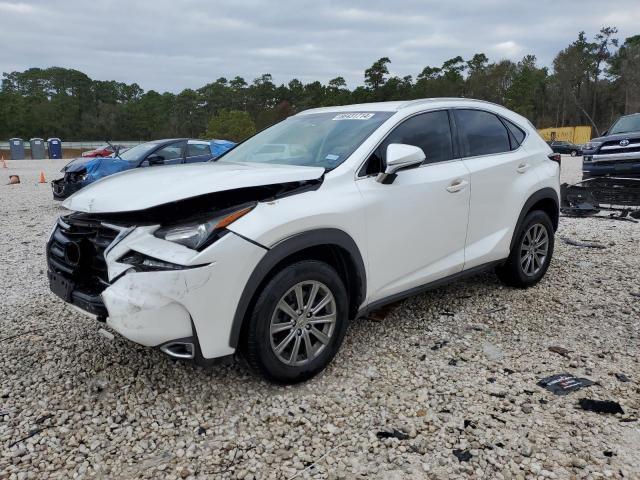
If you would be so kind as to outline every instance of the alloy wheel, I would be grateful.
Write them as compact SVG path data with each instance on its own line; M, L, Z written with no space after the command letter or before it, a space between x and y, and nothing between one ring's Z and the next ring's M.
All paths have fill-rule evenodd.
M540 223L536 223L528 229L523 238L520 251L520 264L523 272L528 276L534 276L540 272L547 258L549 246L549 236L546 227Z
M318 281L301 281L288 290L280 299L272 315L270 323L270 338L272 351L280 361L287 365L298 366L306 364L318 356L327 347L335 330L337 314L336 301L330 289L324 284Z

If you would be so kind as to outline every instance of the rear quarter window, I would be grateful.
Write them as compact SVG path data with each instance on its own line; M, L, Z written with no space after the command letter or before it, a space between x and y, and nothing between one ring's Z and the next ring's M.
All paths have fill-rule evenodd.
M511 138L511 149L514 150L518 148L522 143L527 135L522 129L512 122L506 118L502 117L502 119L508 130Z

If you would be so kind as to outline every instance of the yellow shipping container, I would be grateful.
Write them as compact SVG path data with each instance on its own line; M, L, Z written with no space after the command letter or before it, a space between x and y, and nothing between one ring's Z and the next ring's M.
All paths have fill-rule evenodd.
M591 138L591 126L578 126L574 127L549 128L537 130L546 141L561 140L571 142L578 145L587 143Z

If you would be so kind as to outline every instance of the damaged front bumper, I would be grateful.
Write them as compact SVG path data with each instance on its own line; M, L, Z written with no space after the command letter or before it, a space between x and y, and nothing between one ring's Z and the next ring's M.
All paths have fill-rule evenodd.
M49 278L52 291L69 303L105 320L108 326L126 338L144 346L155 347L176 358L190 358L202 361L227 356L235 353L229 342L236 307L241 293L253 269L267 250L230 232L201 252L153 236L156 225L128 229L102 223L98 226L68 225L63 221L54 231L48 245ZM174 266L170 270L157 267L150 272L121 260L132 252ZM82 258L83 253L97 248L97 244L106 245L102 252L96 254L104 259L104 277L96 279L93 273L101 271L101 261L89 268ZM88 295L93 301L93 307L82 301ZM77 266L69 269L65 258ZM102 230L112 230L112 235L105 234ZM87 232L99 232L87 234L86 238L81 236ZM90 275L94 283L86 281Z

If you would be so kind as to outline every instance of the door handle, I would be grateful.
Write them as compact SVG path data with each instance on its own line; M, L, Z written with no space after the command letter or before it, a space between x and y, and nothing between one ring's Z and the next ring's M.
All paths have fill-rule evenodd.
M523 162L518 165L517 170L518 173L524 173L530 168L530 164Z
M468 184L469 183L465 180L457 179L452 182L446 189L449 193L455 193L465 189Z

